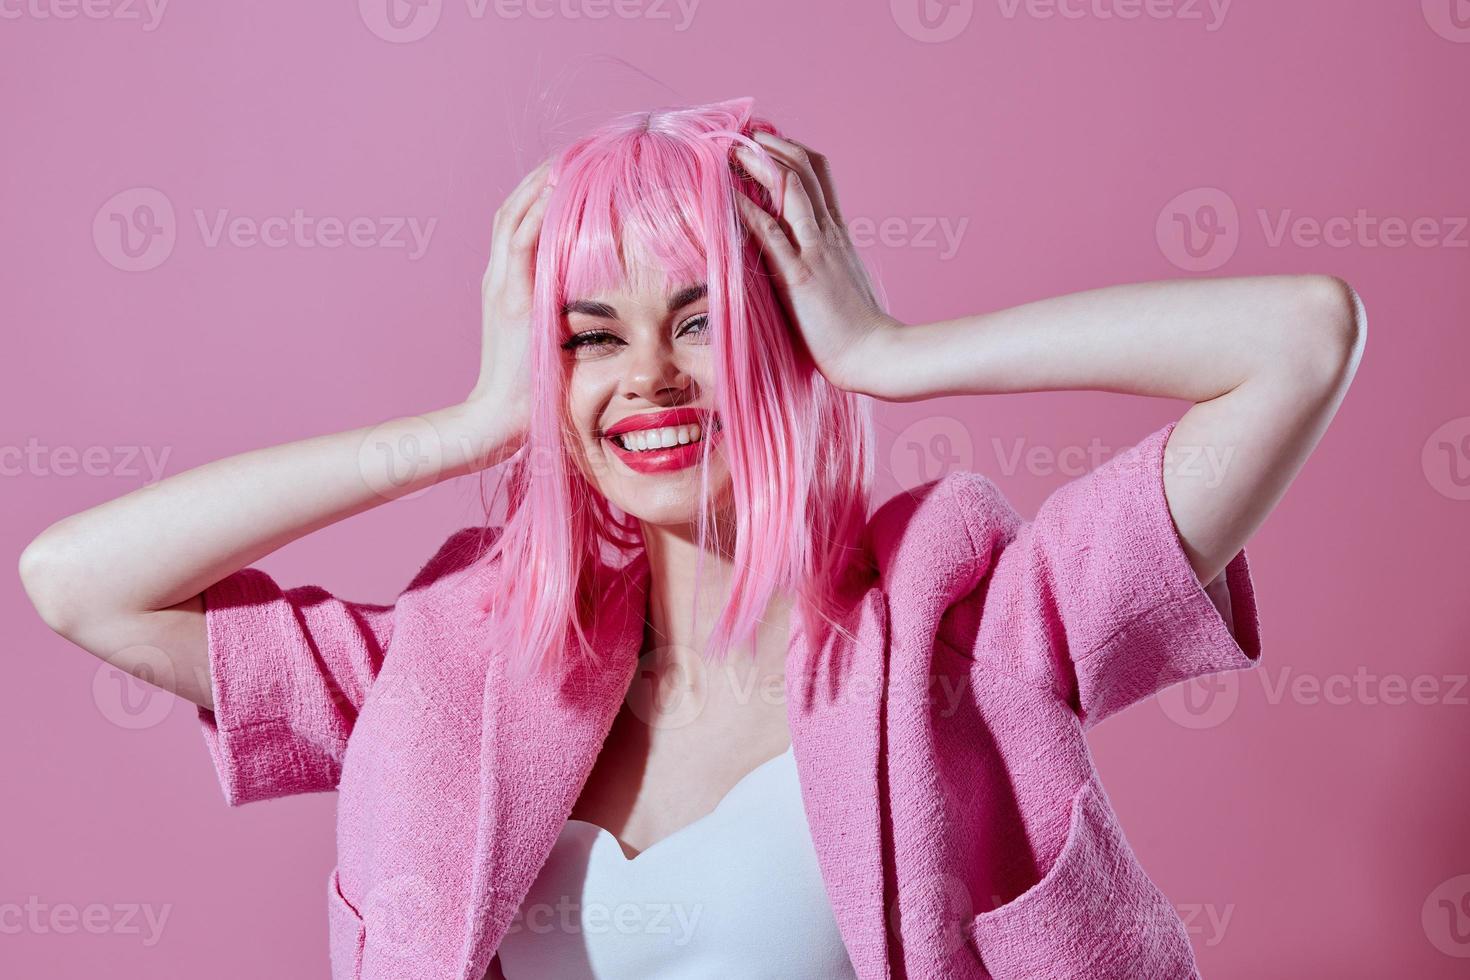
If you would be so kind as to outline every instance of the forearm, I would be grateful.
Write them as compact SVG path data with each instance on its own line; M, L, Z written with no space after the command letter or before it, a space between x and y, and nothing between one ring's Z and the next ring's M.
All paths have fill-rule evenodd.
M875 366L862 385L864 392L889 401L911 401L947 395L1088 389L1206 401L1233 390L1247 379L1289 365L1329 364L1341 358L1335 331L1342 320L1344 285L1333 277L1287 275L1152 282L1118 285L1047 299L999 311L920 325L895 325L874 339L874 354L864 359Z
M499 462L507 453L507 441L496 432L492 413L457 405L416 416L260 449L207 463L61 520L38 536L21 559L22 575L29 593L47 621L62 626L79 619L164 609L200 593L211 584L312 531L436 483Z

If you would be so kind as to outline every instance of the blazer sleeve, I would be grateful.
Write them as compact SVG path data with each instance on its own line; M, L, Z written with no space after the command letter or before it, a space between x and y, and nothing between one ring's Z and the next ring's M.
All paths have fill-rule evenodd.
M1085 729L1171 685L1206 674L1255 666L1261 653L1260 625L1248 557L1243 547L1214 581L1201 584L1185 553L1163 492L1164 447L1176 422L1170 422L1102 465L1052 492L1031 521L1020 521L991 482L978 474L963 474L955 495L978 559L990 565L975 594L982 610L969 647L976 657L991 657L1054 688L1077 712Z
M337 788L345 748L360 710L380 670L394 634L396 615L406 594L429 583L472 557L471 545L482 529L467 528L453 534L392 605L346 601L313 584L283 589L269 574L255 567L244 568L215 583L203 592L213 709L198 708L198 720L227 803L232 806L301 793L328 791Z

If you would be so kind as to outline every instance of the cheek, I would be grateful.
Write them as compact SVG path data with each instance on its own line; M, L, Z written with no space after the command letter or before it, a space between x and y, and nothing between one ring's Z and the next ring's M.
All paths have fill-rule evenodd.
M589 440L598 423L601 412L600 407L604 400L600 394L600 386L584 372L574 367L568 380L567 399L567 418L569 423L584 441Z

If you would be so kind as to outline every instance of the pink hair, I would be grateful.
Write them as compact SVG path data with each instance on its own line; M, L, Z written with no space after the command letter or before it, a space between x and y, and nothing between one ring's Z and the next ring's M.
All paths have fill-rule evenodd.
M713 407L720 415L734 507L735 540L723 543L713 525L715 549L733 554L732 591L703 655L723 663L731 647L748 642L773 595L792 593L797 627L820 640L844 609L843 595L870 507L874 455L870 400L834 387L818 372L788 321L753 240L741 220L734 195L745 192L770 212L779 214L762 186L732 166L731 146L739 142L770 163L765 150L750 134L776 127L752 115L752 98L623 115L559 152L552 162L553 189L538 242L532 317L531 383L534 408L525 443L511 464L505 526L489 551L510 571L480 603L519 671L558 668L571 630L585 655L599 661L586 633L609 581L603 576L605 548L627 555L641 543L640 526L602 497L569 459L568 441L578 438L567 415L568 368L564 361L564 303L621 285L632 274L663 289L707 282L715 386ZM703 465L698 540L701 559L710 540L708 466ZM705 439L701 464L707 464L711 440Z

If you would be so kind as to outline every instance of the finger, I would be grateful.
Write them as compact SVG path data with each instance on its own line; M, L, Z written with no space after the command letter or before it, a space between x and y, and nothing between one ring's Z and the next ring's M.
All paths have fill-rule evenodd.
M534 195L549 174L551 161L549 158L525 174L504 200L495 213L494 228L499 229L509 224L510 228L514 229Z
M799 257L795 248L777 219L743 192L736 191L737 204L744 222L759 243L777 275L788 282L795 281Z
M487 275L487 280L497 280L509 259L510 241L549 175L550 165L549 159L526 175L496 212Z
M834 223L845 226L836 194L830 163L827 157L806 145L793 140L791 141L804 150L817 179L824 204Z
M797 174L810 199L814 215L824 223L830 218L831 210L823 185L817 173L817 164L821 156L798 142L763 131L757 131L753 137ZM821 159L821 164L825 169L826 161Z
M812 247L822 240L822 228L799 174L777 155L771 154L769 163L758 161L754 153L744 146L737 149L742 166L762 184L779 210L780 220L790 229L793 240L802 248Z
M550 185L543 185L523 217L521 222L511 237L506 272L510 280L523 287L529 295L534 279L534 267L537 245L551 193Z

